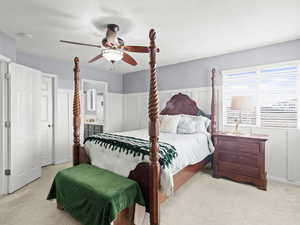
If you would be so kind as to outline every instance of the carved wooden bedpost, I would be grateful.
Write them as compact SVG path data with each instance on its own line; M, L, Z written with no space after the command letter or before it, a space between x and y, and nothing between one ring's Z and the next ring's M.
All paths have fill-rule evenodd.
M214 132L215 134L216 132L216 95L215 97L216 93L215 86L216 70L214 67L212 70L212 77L211 75L212 83L212 91L211 108L211 128L210 132L213 137Z
M150 197L150 225L159 225L159 201L158 197L160 180L159 181L160 175L159 154L158 149L159 127L159 103L157 86L156 63L156 54L157 50L155 45L156 33L154 29L151 29L149 33L150 43L150 82L149 99L148 112L150 121L149 122L149 135L151 144L150 155L150 191L149 189Z
M73 110L73 135L74 139L73 148L73 164L74 166L79 164L80 141L80 125L81 121L80 116L80 77L79 58L75 56L74 61L75 65L74 66L74 91Z

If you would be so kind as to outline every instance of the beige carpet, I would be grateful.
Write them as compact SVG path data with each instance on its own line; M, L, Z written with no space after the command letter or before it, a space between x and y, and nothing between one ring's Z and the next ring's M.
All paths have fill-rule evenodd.
M164 225L300 225L300 187L291 185L274 182L269 182L268 191L266 192L259 190L252 186L237 183L223 179L213 179L207 170L196 175L176 193L174 198L169 199L161 208L161 224ZM79 224L66 213L62 211L57 210L55 202L50 202L45 200L49 190L53 178L57 171L69 166L69 164L55 166L51 166L43 169L42 178L30 184L13 194L0 198L0 225L77 225Z

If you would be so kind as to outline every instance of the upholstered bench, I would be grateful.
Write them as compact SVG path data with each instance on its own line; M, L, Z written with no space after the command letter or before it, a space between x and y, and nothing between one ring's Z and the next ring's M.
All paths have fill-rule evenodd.
M134 212L134 207L135 203L145 206L143 196L138 184L134 181L109 171L86 164L81 164L58 172L54 180L49 194L47 200L56 199L58 208L62 209L68 212L76 219L85 225L108 225L112 223L125 225L133 224Z

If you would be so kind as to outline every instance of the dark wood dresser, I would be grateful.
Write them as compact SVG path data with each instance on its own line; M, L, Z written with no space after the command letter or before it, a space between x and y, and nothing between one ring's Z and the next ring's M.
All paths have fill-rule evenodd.
M247 183L256 185L259 189L266 190L267 186L267 183L265 167L265 143L267 140L267 135L238 135L227 133L223 133L219 132L214 134L213 138L215 146L213 176L216 178L223 177L228 178L235 181Z

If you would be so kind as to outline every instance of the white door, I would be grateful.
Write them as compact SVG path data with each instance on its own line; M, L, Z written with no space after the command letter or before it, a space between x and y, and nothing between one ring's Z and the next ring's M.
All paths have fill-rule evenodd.
M5 123L7 114L6 97L7 96L6 89L6 82L5 75L7 72L7 65L6 63L1 61L1 55L0 57L0 195L8 193L7 192L7 177L3 174L5 174L5 169L7 169L7 160L6 162L7 156L7 146L6 148L7 142L7 129L9 129L5 127Z
M10 134L9 163L9 167L11 171L11 175L9 177L9 193L11 193L41 176L40 136L40 114L41 106L40 102L41 98L41 74L40 72L24 66L12 63L9 68L10 74L10 98L9 96L10 104L10 119L11 123Z
M41 154L42 166L46 166L52 164L53 164L53 78L45 76L42 77L41 94Z

